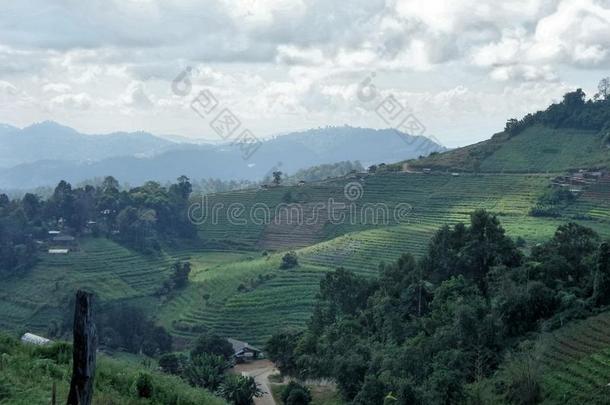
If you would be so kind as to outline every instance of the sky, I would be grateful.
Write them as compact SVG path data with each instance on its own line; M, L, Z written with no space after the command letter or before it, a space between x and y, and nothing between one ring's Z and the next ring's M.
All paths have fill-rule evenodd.
M89 133L142 130L157 133L220 140L209 124L214 117L195 112L191 105L202 94L211 95L219 107L225 108L258 138L332 124L380 128L400 126L400 122L384 120L378 109L390 96L431 135L450 148L483 140L502 130L507 118L518 117L560 100L563 93L581 87L592 97L600 78L610 75L610 0L423 0L38 0L3 0L0 16L0 121L20 127L50 119Z

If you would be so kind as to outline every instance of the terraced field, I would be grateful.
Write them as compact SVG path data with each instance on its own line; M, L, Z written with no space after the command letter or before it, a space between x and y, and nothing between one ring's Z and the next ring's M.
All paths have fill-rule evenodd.
M545 403L580 404L608 404L610 396L610 311L578 323L550 336L543 340L546 344L546 348L543 353L542 361L545 367L544 381L545 391L549 394Z
M24 280L8 280L0 286L0 329L27 329L44 333L53 320L59 320L66 309L68 297L78 287L92 288L103 300L133 300L145 305L176 337L190 340L207 329L259 345L279 327L301 327L309 316L320 277L340 265L366 275L376 275L380 261L389 262L408 252L419 256L425 251L428 240L440 226L468 220L469 214L477 208L484 208L496 213L510 236L522 236L530 246L549 238L560 224L572 218L610 238L610 223L608 209L610 181L599 183L563 212L563 218L535 218L527 215L553 175L495 174L450 176L445 174L394 173L338 179L297 187L279 187L266 190L250 190L210 196L208 208L221 204L226 208L237 202L243 204L244 213L262 203L272 212L287 201L309 207L304 213L312 216L312 205L320 203L326 208L332 203L346 204L338 212L344 220L334 222L328 214L319 215L316 222L295 225L280 221L271 225L260 222L231 220L224 209L217 210L217 215L199 226L201 241L165 248L158 257L146 257L104 239L83 239L80 251L64 256L43 256L41 261ZM172 299L163 302L153 294L169 275L169 265L176 259L189 260L193 266L189 285ZM287 272L278 269L284 250L296 248L301 266ZM360 186L358 198L346 198L345 187L349 182ZM377 204L384 204L388 215L369 209ZM394 217L395 207L409 207ZM351 210L369 214L351 216Z
M588 217L599 222L610 223L610 177L606 177L601 179L598 183L588 186L583 195L579 197L575 204L569 207L566 211L566 213L575 217L582 216Z
M11 329L27 327L34 330L45 331L52 320L56 320L65 312L68 305L68 299L78 287L92 289L103 300L125 300L149 297L168 276L168 262L166 257L150 258L136 254L111 241L104 239L86 239L81 242L81 250L64 256L41 254L41 262L31 271L26 280L13 278L5 279L0 286L0 329Z
M41 254L41 262L31 270L26 279L9 278L0 283L0 330L28 330L44 333L53 321L59 321L69 309L69 299L77 289L84 288L95 292L101 301L134 300L155 309L160 304L153 294L170 275L169 265L176 259L189 260L200 266L236 259L241 254L229 252L207 252L199 253L191 247L187 249L174 249L167 251L156 257L146 256L125 248L109 240L101 238L85 238L80 243L80 250L64 256Z
M205 330L212 330L222 335L233 337L255 344L263 344L272 333L282 327L301 327L310 315L320 278L330 269L316 266L305 265L289 270L279 270L280 255L267 256L254 259L251 255L243 253L234 253L236 261L219 263L212 267L203 268L199 266L196 257L190 284L186 291L165 305L160 314L160 321L172 330L176 335L185 339L192 339Z
M484 208L506 215L525 216L551 178L544 175L464 175L460 177L403 173L387 173L382 175L366 176L361 179L352 178L338 179L301 187L280 187L262 191L252 191L213 196L207 201L210 207L227 207L236 202L244 205L241 217L230 219L226 209L218 209L215 221L209 220L200 226L200 233L209 242L222 242L231 239L232 243L252 248L281 249L306 246L351 232L385 228L392 225L419 224L438 226L445 223L454 223L465 220L475 208ZM280 209L286 194L290 194L291 202L300 207L304 224L297 226L284 220L274 221L276 214L285 212ZM347 199L344 192L347 183L361 188L357 199ZM267 211L267 226L259 221L262 217L260 207ZM318 211L311 209L314 204L321 204ZM331 220L332 213L340 220ZM396 207L403 208L403 212L399 214ZM255 213L252 220L251 212Z

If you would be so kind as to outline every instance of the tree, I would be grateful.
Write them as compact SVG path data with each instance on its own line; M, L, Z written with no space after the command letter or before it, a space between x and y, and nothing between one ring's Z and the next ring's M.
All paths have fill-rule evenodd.
M277 186L279 186L281 182L281 178L283 173L280 171L275 171L272 173L273 177L273 183Z
M49 207L51 207L52 214L57 219L64 218L70 225L74 212L75 197L71 185L62 179L55 189L50 201Z
M486 275L493 266L502 265L513 267L521 263L521 254L511 239L505 233L497 218L484 210L477 210L471 214L470 226L466 227L462 224L458 224L452 229L447 226L440 229L433 237L428 248L428 253L422 262L424 273L430 276L433 281L442 281L451 276L464 275L476 281L482 292L486 292Z
M606 77L601 79L598 85L598 97L607 100L610 98L610 77Z
M320 282L320 299L325 301L328 306L339 311L344 314L354 315L366 306L367 300L371 294L373 287L369 281L363 277L356 275L352 272L343 268L338 268L336 271L328 273L325 276Z
M503 264L510 266L515 266L519 264L521 259L521 255L510 238L506 236L504 230L495 216L491 215L484 210L478 210L471 214L471 223L468 233L466 245L464 247L463 252L466 261L469 265L466 274L470 275L478 284L482 291L486 293L486 276L492 266Z
M26 193L22 199L22 203L23 209L27 217L30 221L34 219L38 216L41 206L41 202L39 197L36 194Z
M266 344L265 351L270 360L273 361L282 374L287 375L294 375L297 369L296 360L296 346L301 333L294 331L284 331L272 335Z
M160 357L158 362L160 367L163 372L170 374L178 375L182 373L185 367L186 363L186 358L184 355L173 353L166 353Z
M505 125L505 132L511 133L515 132L518 127L520 121L515 118L510 118L512 119L508 119Z
M106 176L108 177L105 177L102 183L101 188L102 193L109 195L114 195L118 194L119 190L119 183L115 178L111 176Z
M190 357L191 358L184 370L184 374L189 383L193 385L211 390L216 390L224 380L224 373L228 366L226 360L221 356L205 353Z
M187 285L189 277L191 270L191 266L190 262L186 262L182 263L178 261L172 265L173 273L172 278L176 288L183 288Z
M281 265L280 263L280 269L287 270L285 269L290 269L295 267L298 266L298 258L296 252L292 251L287 253L282 257Z
M154 228L157 221L157 216L155 210L151 209L138 209L132 206L128 206L119 213L116 220L119 232L119 236L122 241L135 249L142 251L149 252L151 247L151 239L155 237Z
M571 262L575 264L581 261L583 257L594 252L596 247L595 243L599 238L596 232L591 229L575 223L569 223L559 227L556 232L551 242L554 244L558 252Z
M192 186L188 177L184 175L181 175L177 180L178 184L177 182L176 188L183 200L188 200L189 197L192 192Z
M232 346L227 339L222 338L217 335L209 333L207 333L200 336L197 340L194 347L191 352L191 357L196 357L203 354L209 354L223 357L227 361L232 359L234 352Z
M135 383L135 388L138 398L152 398L154 389L152 376L148 373L144 372L140 372L137 377Z
M282 402L286 405L308 405L312 400L311 392L308 388L292 380L284 389L281 394Z
M563 104L568 107L572 108L584 106L585 102L586 96L582 89L579 88L575 91L566 93L563 98Z
M258 386L253 377L233 375L228 375L220 386L218 392L223 397L230 403L234 405L249 405L253 404L253 400L255 397L259 397L263 395L263 393Z

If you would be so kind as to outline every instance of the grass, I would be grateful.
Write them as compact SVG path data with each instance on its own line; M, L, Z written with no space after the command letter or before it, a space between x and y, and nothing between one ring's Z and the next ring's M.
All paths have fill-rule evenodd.
M523 173L530 172L540 173L547 172L561 172L572 169L587 168L610 165L610 149L602 147L602 139L598 133L593 131L566 129L555 129L542 126L533 126L510 138L503 133L497 134L490 140L416 161L409 162L412 167L417 168L429 167L441 170L473 171L472 158L476 157L481 161L480 170L484 172L519 172Z
M56 344L50 347L35 347L21 344L17 340L5 335L0 335L0 404L30 405L39 404L47 404L51 403L52 387L56 385L57 403L65 403L68 395L71 372L71 346ZM224 400L216 397L206 391L192 387L176 377L163 374L155 370L138 365L131 361L113 359L102 354L98 354L94 387L93 404L155 404L164 405L170 403L216 405L227 404ZM133 384L140 372L145 372L151 375L153 380L153 397L149 399L138 398Z

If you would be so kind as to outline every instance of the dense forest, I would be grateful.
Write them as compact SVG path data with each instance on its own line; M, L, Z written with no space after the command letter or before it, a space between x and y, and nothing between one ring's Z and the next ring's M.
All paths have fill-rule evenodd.
M25 194L23 198L10 200L5 194L0 194L0 274L14 273L24 271L36 261L37 243L47 240L49 231L56 230L66 234L78 236L85 233L111 238L131 248L148 253L156 252L160 240L170 240L174 238L196 238L196 229L187 216L188 200L193 188L187 177L181 176L176 183L165 187L155 182L148 182L141 186L121 191L117 180L109 176L97 187L89 185L74 189L69 183L62 181L58 184L50 198L44 200L32 193Z
M364 278L342 268L326 275L321 282L316 307L305 331L283 331L273 336L267 346L267 353L284 374L302 378L329 378L335 381L344 399L355 404L373 404L538 403L544 395L538 376L527 367L508 373L512 361L527 361L515 354L524 342L535 337L538 331L556 329L572 319L588 316L610 303L610 248L594 231L574 223L560 226L551 240L528 249L508 237L497 218L484 211L473 212L469 225L460 224L439 229L429 244L427 254L419 260L405 254L395 263L381 265L378 279ZM487 377L496 377L495 384Z
M610 78L606 78L601 80L598 86L598 93L595 94L592 99L587 100L585 92L581 89L567 93L563 96L563 100L559 103L553 104L543 111L539 111L533 114L528 114L520 120L514 119L509 119L504 130L512 136L516 135L525 129L533 125L539 124L553 128L571 128L600 131L604 131L606 136L605 141L610 141Z

